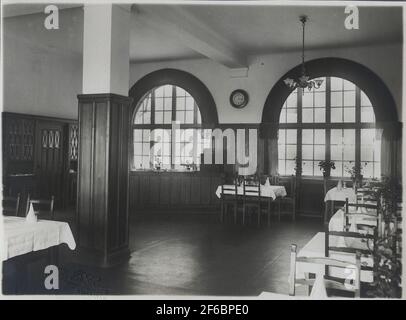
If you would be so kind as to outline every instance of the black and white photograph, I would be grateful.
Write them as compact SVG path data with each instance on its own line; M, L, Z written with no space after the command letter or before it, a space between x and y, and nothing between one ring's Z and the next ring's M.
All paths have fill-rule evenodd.
M405 299L403 274L402 135L405 96L404 35L405 3L377 1L148 1L134 0L66 1L4 0L1 7L1 116L2 218L0 223L1 299L65 299L230 300L229 304L206 303L195 309L174 303L151 309L156 316L192 318L193 314L223 316L248 316L252 309L237 300L304 300Z

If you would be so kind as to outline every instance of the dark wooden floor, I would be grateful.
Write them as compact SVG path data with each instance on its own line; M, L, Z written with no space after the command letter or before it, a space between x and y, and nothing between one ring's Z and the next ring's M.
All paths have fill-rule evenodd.
M314 219L300 219L294 223L287 219L280 222L272 221L271 227L243 226L228 224L219 224L213 215L192 214L187 216L173 214L145 216L132 221L130 229L132 254L128 263L109 269L98 269L71 262L72 253L63 245L60 261L60 289L53 291L45 290L43 283L45 276L43 272L46 258L40 259L30 265L27 276L29 283L21 293L40 294L117 294L140 295L208 295L255 296L264 291L268 291L286 294L289 269L289 244L296 243L300 248L322 229L321 221ZM5 293L13 293L13 287L10 283L17 274L12 270L7 270L9 282Z

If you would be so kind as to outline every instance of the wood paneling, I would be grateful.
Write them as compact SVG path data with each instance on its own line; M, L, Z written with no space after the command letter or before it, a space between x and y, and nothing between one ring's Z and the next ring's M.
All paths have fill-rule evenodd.
M69 175L68 126L76 124L74 120L39 116L28 114L21 114L6 112L2 113L3 129L3 176L5 184L5 192L15 194L19 192L22 193L22 203L25 201L26 193L31 193L32 196L48 198L54 194L57 207L62 207L69 203L69 188L70 184Z
M219 174L198 172L193 173L189 172L150 172L134 171L130 173L130 186L129 190L130 194L130 214L136 215L138 209L155 208L178 208L215 207L219 205L219 200L215 194L218 185L220 185L222 180Z
M96 95L79 95L79 152L78 175L78 202L77 213L79 250L87 251L94 258L93 263L104 266L109 266L129 256L128 243L128 147L129 106L132 99L112 94L100 94Z

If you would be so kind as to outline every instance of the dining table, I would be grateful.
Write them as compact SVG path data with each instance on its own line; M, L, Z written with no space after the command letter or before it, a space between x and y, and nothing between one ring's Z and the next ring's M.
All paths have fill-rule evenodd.
M35 222L28 222L25 217L7 216L3 216L2 223L3 223L2 234L2 239L1 243L2 247L1 253L2 261L8 260L14 257L23 255L32 252L46 249L66 243L70 250L75 250L76 246L76 243L69 225L68 223L59 221L43 220L40 219Z
M285 187L280 185L272 185L264 183L266 184L260 184L260 193L261 197L270 198L274 200L278 197L285 197L287 194ZM222 185L219 185L216 190L216 196L221 199L222 189ZM244 193L244 188L242 185L238 185L237 188L237 194L239 195L243 195ZM235 191L231 190L226 190L225 194L231 194L231 195L235 194ZM234 186L234 185L224 185L224 187L231 188L235 187Z
M352 224L373 227L368 230L364 230L358 231L366 233L372 232L372 228L377 226L377 218L373 208L366 211L362 211L358 209L351 208L347 214L350 226ZM298 257L325 257L325 232L318 232L298 253ZM346 239L343 237L333 235L329 235L329 244L334 247L346 247L357 248L367 250L369 245L360 239L352 238ZM303 279L305 274L325 275L325 266L318 264L300 262L296 264L296 276ZM345 214L343 209L339 209L331 218L328 225L328 231L343 231L344 225ZM346 261L350 264L355 262L355 254L343 252L331 252L330 257L337 260ZM329 267L329 275L344 279L348 276L352 269L347 269L335 267ZM369 270L361 270L361 281L371 283L373 282L373 271ZM370 255L361 255L361 266L373 267L373 257Z
M331 201L340 201L344 202L348 198L349 202L356 202L357 197L356 194L355 190L352 188L340 187L342 188L334 187L328 191L325 196L324 201L324 202Z

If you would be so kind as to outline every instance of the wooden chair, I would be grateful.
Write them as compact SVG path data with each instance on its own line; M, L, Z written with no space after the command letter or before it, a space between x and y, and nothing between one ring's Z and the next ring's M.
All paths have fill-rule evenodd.
M245 176L243 180L243 211L242 224L245 225L245 216L250 208L250 215L256 208L257 214L257 220L258 226L260 225L261 207L261 185L259 180L257 176L253 175L254 176Z
M234 213L234 222L236 225L237 221L237 213L239 201L238 192L237 187L238 187L237 183L237 179L234 179L234 185L225 185L226 182L224 178L221 188L221 218L220 216L221 223L223 223L227 214L228 208L230 205L233 207Z
M32 205L34 210L38 216L50 217L51 220L54 220L54 195L53 197L52 195L50 200L44 199L31 199L31 197L29 193L28 196L27 201L26 214L27 214L31 205Z
M344 216L343 223L343 231L333 231L329 230L329 222L325 223L325 256L329 257L333 254L338 254L342 253L343 255L360 253L364 258L369 258L373 261L374 250L376 246L377 234L377 227L371 227L372 232L367 232L359 230L357 225L357 231L349 231L349 227L348 220L346 216ZM346 245L344 246L339 246L336 244L333 245L330 240L330 236L342 237ZM362 271L373 272L373 266L362 265L361 268ZM329 277L329 272L327 266L325 274Z
M345 201L328 200L324 202L324 222L328 222L332 215L334 214L345 205ZM323 185L324 197L325 198L328 191L337 186L337 181L330 178L324 177L323 181Z
M361 268L360 253L356 252L356 258L355 263L348 262L326 257L297 257L297 246L293 243L291 246L290 270L289 283L289 295L294 296L295 292L296 286L303 285L310 287L314 285L315 279L311 279L307 278L303 279L296 279L296 263L308 263L324 265L326 268L333 267L347 269L354 269L354 278L352 284L348 283L343 279L341 281L332 279L325 276L324 278L324 282L326 289L333 289L337 291L353 292L355 298L360 298L360 276Z
M10 215L14 216L18 216L19 212L20 204L20 192L19 194L18 192L17 197L7 196L8 197L3 197L2 202L3 211L3 215L10 216Z
M291 206L292 210L291 212L292 216L292 220L295 221L296 215L296 178L297 177L293 176L289 178L289 187L287 187L287 195L284 197L277 197L276 201L278 205L278 219L280 222L281 218L281 205L287 205Z

